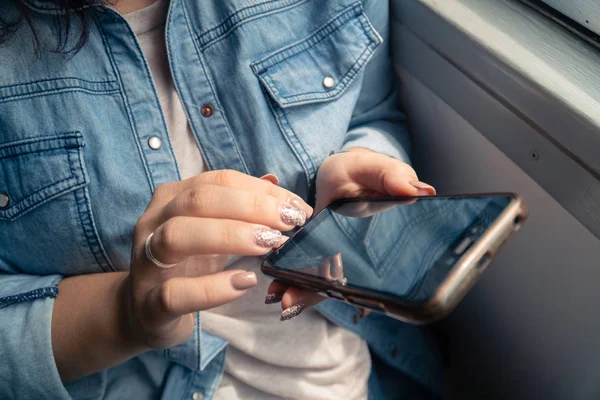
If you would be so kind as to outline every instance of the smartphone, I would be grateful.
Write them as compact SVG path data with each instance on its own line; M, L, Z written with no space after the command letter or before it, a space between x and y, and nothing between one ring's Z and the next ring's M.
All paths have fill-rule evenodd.
M268 254L262 264L262 272L272 278L311 290L325 296L388 315L409 323L422 324L437 321L450 313L465 296L502 247L524 223L527 217L527 208L522 198L516 194L494 193L461 195L413 197L357 198L336 201L311 219L304 227L298 229L284 245Z

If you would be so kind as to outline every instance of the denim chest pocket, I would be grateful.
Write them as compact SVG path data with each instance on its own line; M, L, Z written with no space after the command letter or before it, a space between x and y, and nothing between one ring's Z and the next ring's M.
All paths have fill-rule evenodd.
M308 36L275 51L251 63L252 70L260 82L281 131L286 135L288 142L304 162L309 173L315 173L318 165L331 151L339 149L344 139L361 87L360 79L365 66L381 43L382 39L372 25L364 12L360 2L356 2L332 17Z
M65 275L107 271L111 268L100 243L94 224L87 189L89 181L85 168L83 155L85 144L80 132L69 132L42 136L0 144L0 243L0 257L17 271L39 275L57 273Z

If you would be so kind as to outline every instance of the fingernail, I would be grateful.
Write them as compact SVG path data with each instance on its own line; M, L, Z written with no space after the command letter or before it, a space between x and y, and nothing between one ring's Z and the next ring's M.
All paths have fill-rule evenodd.
M343 265L341 255L341 253L336 253L332 258L331 266L330 270L332 278L336 279L340 279L344 277Z
M245 290L255 286L257 283L257 275L253 272L241 272L232 276L231 279L232 286L237 290Z
M286 309L282 311L281 315L280 320L283 321L289 320L297 316L302 313L302 312L305 308L305 306L303 303L299 303Z
M435 188L432 186L423 182L415 180L413 180L409 182L411 185L418 189L422 189L431 191L434 195L436 192Z
M284 294L283 292L278 292L280 293L270 293L266 296L265 300L265 304L272 304L277 303L281 301Z
M364 308L359 308L360 312L359 319L362 319L369 315L372 311Z
M266 180L274 184L274 185L278 185L279 184L279 180L277 176L274 174L269 173L269 174L264 175L261 177L259 178L262 180Z
M312 211L312 207L299 197L295 196L294 196L287 199L287 203L291 204L292 206L301 210L304 210L309 209L311 213Z
M279 245L275 247L280 247L287 242L290 238L290 237L283 235L282 235L279 241Z
M259 245L265 247L278 247L281 242L282 233L278 230L266 229L257 229L254 236L255 242Z
M301 226L305 224L306 220L306 213L299 208L289 205L285 204L280 206L279 210L281 219L285 224L297 226Z
M298 199L294 198L290 198L289 200L288 198L288 202L293 206L300 209L302 208L302 202Z

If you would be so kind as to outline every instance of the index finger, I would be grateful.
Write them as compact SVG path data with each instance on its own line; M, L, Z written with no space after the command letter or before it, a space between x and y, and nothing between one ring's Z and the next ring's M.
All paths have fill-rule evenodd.
M275 197L282 202L287 202L304 211L309 219L312 214L314 209L309 205L299 196L290 191L265 180L255 177L233 170L219 170L215 171L210 171L181 181L182 186L181 191L189 189L202 184L210 184L246 190L253 190L262 192Z

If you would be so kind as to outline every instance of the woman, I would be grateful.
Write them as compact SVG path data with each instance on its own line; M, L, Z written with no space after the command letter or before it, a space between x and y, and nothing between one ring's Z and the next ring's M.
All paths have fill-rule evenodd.
M396 102L388 39L388 3L377 0L275 0L122 0L109 4L88 0L11 0L0 4L3 34L0 49L0 289L0 344L5 361L0 366L0 398L162 398L171 399L324 398L423 398L439 390L439 364L432 342L423 330L375 314L359 319L357 310L334 300L321 303L296 289L269 282L259 273L260 257L283 242L282 232L303 224L306 218L336 198L374 195L421 195L434 193L433 187L418 181L407 157L409 142Z

